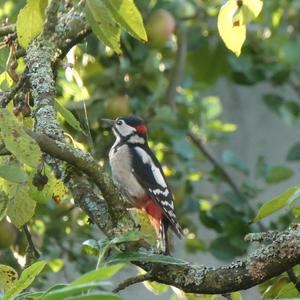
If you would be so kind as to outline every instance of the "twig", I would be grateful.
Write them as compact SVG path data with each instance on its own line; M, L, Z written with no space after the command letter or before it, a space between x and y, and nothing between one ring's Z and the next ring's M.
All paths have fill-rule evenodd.
M130 286L131 285L138 283L140 283L144 281L151 281L152 278L150 274L148 273L129 278L119 284L113 291L115 293L116 293Z
M244 195L242 193L234 181L226 170L210 153L206 148L203 143L202 140L191 131L190 130L187 134L187 135L191 140L194 144L211 163L217 170L221 175L223 179L240 199L245 199ZM255 212L251 205L246 200L246 204L252 216L255 216ZM260 222L256 222L259 227L261 231L267 231L267 228Z
M53 34L55 32L55 28L57 23L57 17L59 8L61 1L62 0L51 0L46 11L46 20L44 24L44 28L42 34L45 39L50 38Z
M288 276L291 282L295 284L294 285L298 292L300 293L300 282L292 268L291 269L287 271Z
M3 93L1 101L2 108L5 108L7 105L13 98L23 86L25 83L27 78L26 71L24 71L24 72L20 77L18 81L14 87L13 87L9 90Z
M63 46L60 50L62 51L56 60L53 65L53 70L56 70L58 66L60 61L64 58L72 47L82 42L86 36L87 37L91 32L91 29L89 28L85 28L87 29L82 30L76 37L67 42L67 44Z
M23 225L23 230L25 234L26 238L27 239L30 252L31 253L33 254L35 259L38 259L40 257L40 253L35 246L32 240L31 234L28 228L27 224Z
M0 29L0 36L5 36L7 35L15 32L16 28L15 24L10 24L12 25L1 26Z
M211 163L217 170L219 172L220 172L223 178L228 184L231 188L238 196L239 198L243 199L244 197L237 186L223 166L214 158L206 148L203 143L201 139L192 132L190 130L187 135L195 145Z

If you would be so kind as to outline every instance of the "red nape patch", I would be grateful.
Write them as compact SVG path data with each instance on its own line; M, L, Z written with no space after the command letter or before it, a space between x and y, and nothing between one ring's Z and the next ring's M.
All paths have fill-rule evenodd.
M147 130L148 131L146 126L142 124L143 125L139 125L135 127L138 133L143 134L147 134Z

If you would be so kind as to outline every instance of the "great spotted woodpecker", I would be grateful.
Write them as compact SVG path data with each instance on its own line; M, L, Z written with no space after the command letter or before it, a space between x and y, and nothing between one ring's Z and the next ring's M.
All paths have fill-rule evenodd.
M111 148L109 154L109 158L113 180L120 190L136 208L144 210L148 214L149 219L155 230L158 238L158 246L164 254L169 254L167 234L168 226L172 229L179 238L182 236L182 230L176 219L173 197L171 193L160 164L148 145L147 138L147 128L142 119L135 116L122 116L114 120L102 119L109 124L116 138L115 142Z

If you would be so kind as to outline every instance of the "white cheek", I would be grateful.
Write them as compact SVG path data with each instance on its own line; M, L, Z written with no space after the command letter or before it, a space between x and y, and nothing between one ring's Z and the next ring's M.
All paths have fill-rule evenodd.
M131 127L126 124L121 124L123 125L117 125L117 129L123 137L127 136L131 134L136 131L135 129Z

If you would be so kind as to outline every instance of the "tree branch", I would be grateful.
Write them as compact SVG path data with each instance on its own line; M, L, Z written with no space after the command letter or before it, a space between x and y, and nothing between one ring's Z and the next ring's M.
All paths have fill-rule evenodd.
M27 50L26 57L27 70L34 102L35 132L28 132L38 143L43 151L48 154L45 159L55 172L56 176L62 178L73 196L76 204L80 206L89 216L109 237L130 230L134 230L134 223L130 215L125 208L125 202L108 177L104 174L102 169L89 153L85 153L66 144L63 137L63 132L56 118L55 104L55 81L52 66L62 51L58 51L68 44L67 40L76 38L78 34L86 29L84 13L73 8L57 19L58 0L52 0L47 11L47 19L43 33L32 42ZM268 246L262 245L257 251L249 255L241 261L226 266L215 268L193 265L189 263L179 265L155 263L135 263L151 274L151 280L175 286L187 292L211 294L222 294L251 287L260 283L289 269L300 262L300 230L298 225L278 234ZM94 192L92 181L96 183L103 196L105 201ZM139 281L131 279L126 282L131 284ZM65 161L74 168L66 167ZM50 16L50 10L54 15Z
M0 29L0 36L5 36L9 34L14 33L16 31L16 27L15 24L10 24L12 25L1 26Z
M139 283L146 281L151 281L152 278L150 274L148 273L129 278L124 281L117 286L113 291L115 293L116 293L134 284Z
M294 283L295 288L297 289L300 294L300 282L295 273L293 270L294 269L291 269L287 271L288 276L291 282Z

